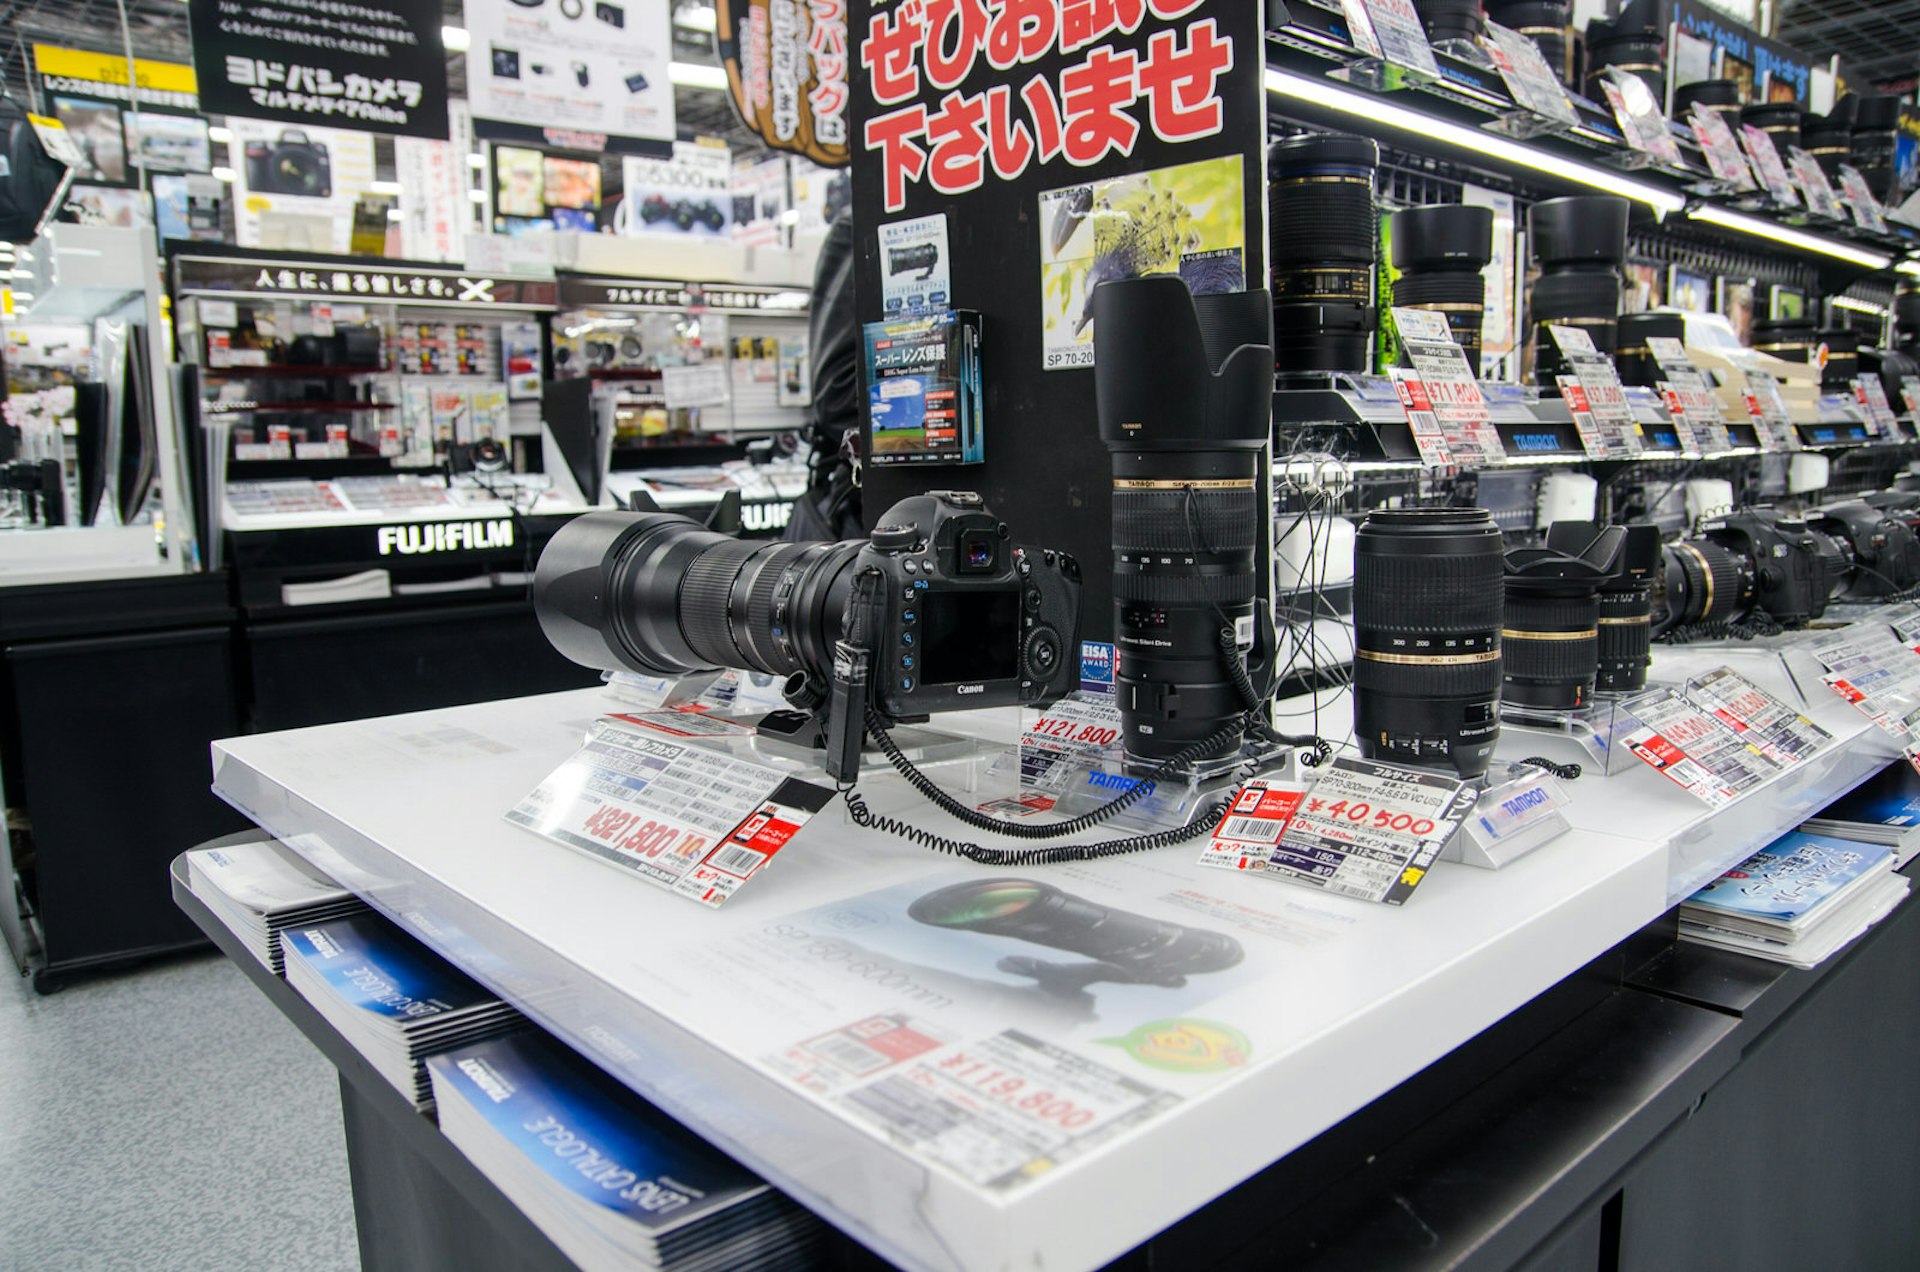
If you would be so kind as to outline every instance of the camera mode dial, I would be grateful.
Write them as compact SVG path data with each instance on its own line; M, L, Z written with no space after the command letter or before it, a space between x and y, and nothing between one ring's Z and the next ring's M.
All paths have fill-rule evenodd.
M914 550L920 539L919 529L912 525L879 525L871 532L870 542L874 548L884 552L904 552Z

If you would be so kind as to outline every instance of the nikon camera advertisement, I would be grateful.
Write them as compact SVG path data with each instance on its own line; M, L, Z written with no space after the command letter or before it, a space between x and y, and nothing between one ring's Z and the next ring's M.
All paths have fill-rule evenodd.
M342 254L350 249L355 201L375 181L374 140L369 133L318 128L303 128L265 120L230 118L235 222L239 246Z

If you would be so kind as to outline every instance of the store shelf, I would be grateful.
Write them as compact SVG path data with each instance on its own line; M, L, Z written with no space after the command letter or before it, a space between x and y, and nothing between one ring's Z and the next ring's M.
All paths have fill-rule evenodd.
M337 378L399 374L398 368L389 366L299 365L277 364L257 367L202 367L200 373L203 380L239 380L273 378L306 379Z
M258 413L331 412L367 412L399 409L399 404L363 402L301 402L225 404L217 401L202 404L203 414L210 416L227 416Z

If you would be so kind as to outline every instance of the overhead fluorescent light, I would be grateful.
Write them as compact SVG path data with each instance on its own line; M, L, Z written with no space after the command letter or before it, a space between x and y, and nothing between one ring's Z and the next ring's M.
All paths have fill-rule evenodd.
M400 183L396 181L375 180L369 183L366 188L366 192L371 195L389 197L399 197L403 191Z
M1831 298L1831 302L1835 307L1878 317L1885 317L1888 311L1880 305L1846 296L1836 296Z
M462 27L443 25L441 29L444 50L451 53L465 53L470 47L471 41L469 31Z
M726 72L722 67L680 62L671 62L669 70L670 81L679 86L725 91L729 86Z
M230 129L220 126L211 126L207 133L209 141L215 144L228 144L234 140L234 134Z
M1695 207L1689 214L1689 218L1738 232L1842 260L1870 270L1885 270L1893 262L1889 256L1859 248L1836 240L1809 233L1710 205Z
M1495 161L1535 171L1649 205L1660 217L1684 209L1684 196L1631 178L1617 170L1584 163L1546 152L1485 130L1430 116L1374 95L1358 92L1324 80L1269 67L1264 73L1267 91L1283 97L1305 101L1411 134L1458 146Z
M1899 263L1896 267L1897 272L1910 275L1920 275L1920 259L1907 259Z

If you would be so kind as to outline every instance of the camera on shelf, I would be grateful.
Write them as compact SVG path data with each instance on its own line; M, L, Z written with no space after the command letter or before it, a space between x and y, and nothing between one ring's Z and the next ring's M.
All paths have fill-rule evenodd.
M255 194L326 198L333 194L330 154L326 145L308 140L306 132L291 128L282 130L277 141L251 141L245 147L248 187Z
M448 451L448 469L453 474L468 473L490 475L506 472L510 466L511 456L506 444L494 438L482 438L472 442L455 443Z
M1077 684L1080 572L1076 559L1060 551L1012 544L1009 529L971 492L933 492L899 501L883 516L868 539L826 543L742 541L706 529L690 518L658 511L589 513L572 521L551 539L536 568L535 609L543 630L559 653L585 666L671 676L729 667L788 677L784 692L826 749L824 768L838 780L853 780L869 712L886 722L915 721L940 711L1052 702Z
M1805 517L1764 508L1746 508L1704 521L1697 536L1667 546L1663 613L1654 623L1658 631L1738 622L1761 612L1781 627L1801 627L1822 617L1830 600L1840 594L1855 571L1854 553L1846 539L1813 527Z

